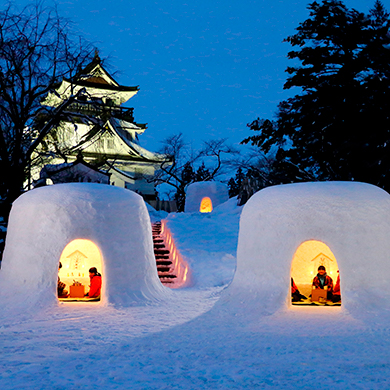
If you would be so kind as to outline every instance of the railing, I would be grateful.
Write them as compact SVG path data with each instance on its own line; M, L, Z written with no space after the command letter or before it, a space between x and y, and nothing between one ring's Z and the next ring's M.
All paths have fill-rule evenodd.
M77 101L70 104L67 108L68 111L77 113L94 114L109 113L117 118L127 120L133 123L134 119L133 113L134 108L126 108L115 106L107 105L102 103L92 102L83 102Z

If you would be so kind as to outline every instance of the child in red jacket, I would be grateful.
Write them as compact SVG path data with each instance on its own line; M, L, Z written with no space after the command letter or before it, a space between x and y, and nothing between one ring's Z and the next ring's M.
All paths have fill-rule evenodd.
M93 267L89 269L90 284L90 289L88 293L86 295L90 298L98 298L100 297L102 281L101 278L101 274L97 272L97 271L96 267Z

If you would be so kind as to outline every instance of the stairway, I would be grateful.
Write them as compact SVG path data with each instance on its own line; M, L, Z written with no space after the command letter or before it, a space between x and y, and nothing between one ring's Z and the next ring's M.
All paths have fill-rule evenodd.
M174 283L174 282L177 277L174 273L172 262L170 256L170 252L166 246L163 238L161 233L161 222L152 223L152 231L153 239L154 251L156 262L157 269L159 278L162 284L170 287L169 285Z

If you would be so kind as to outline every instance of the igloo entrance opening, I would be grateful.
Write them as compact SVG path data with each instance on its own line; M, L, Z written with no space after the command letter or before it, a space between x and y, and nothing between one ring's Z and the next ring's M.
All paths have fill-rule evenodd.
M200 206L200 210L198 210L202 213L208 213L212 211L213 209L213 207L211 199L208 197L203 197Z
M91 297L85 295L90 293L90 288L91 282L89 270L94 267L100 275L102 273L102 257L99 248L92 241L84 239L75 239L66 245L59 260L59 270L58 275L59 279L58 286L58 298L62 301L74 300L79 301L93 301L100 300L100 294L98 293ZM96 290L95 286L99 291L99 287L92 283L92 289Z
M338 272L339 268L335 257L331 250L325 243L315 240L309 240L302 243L295 252L292 262L291 271L292 294L297 287L298 293L292 299L292 304L315 304L340 305L342 301L338 300L340 293L340 280ZM326 274L319 279L314 280L318 273L318 269L320 266L325 268ZM313 284L317 285L316 291L313 290ZM328 286L331 278L332 287ZM298 295L303 295L306 299ZM330 293L334 294L334 298Z

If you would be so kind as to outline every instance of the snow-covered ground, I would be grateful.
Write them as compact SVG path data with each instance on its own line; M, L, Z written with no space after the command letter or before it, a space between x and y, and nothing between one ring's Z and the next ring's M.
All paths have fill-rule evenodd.
M192 286L172 292L170 301L123 309L91 303L60 304L54 308L10 316L0 316L0 389L245 389L269 388L290 389L390 389L390 312L367 309L353 316L341 307L285 307L270 315L265 315L244 300L239 311L226 297L225 289L233 279L236 265L236 254L241 208L236 207L234 199L219 206L210 214L192 213L164 214L179 249L192 270ZM157 219L159 213L153 212L150 218Z

